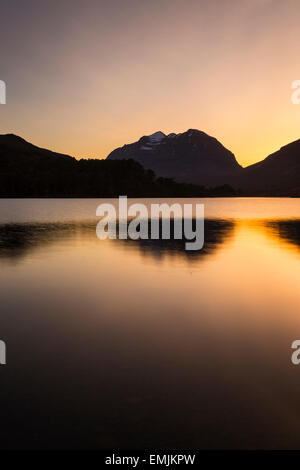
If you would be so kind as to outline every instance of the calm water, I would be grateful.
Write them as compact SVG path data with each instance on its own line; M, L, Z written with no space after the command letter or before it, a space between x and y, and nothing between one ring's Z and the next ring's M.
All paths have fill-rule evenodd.
M242 448L300 448L300 366L291 365L291 342L300 338L300 199L248 199L198 199L205 204L205 249L197 253L186 252L179 241L141 241L98 240L95 233L97 200L0 200L0 338L6 341L8 365L0 367L0 447L59 448Z

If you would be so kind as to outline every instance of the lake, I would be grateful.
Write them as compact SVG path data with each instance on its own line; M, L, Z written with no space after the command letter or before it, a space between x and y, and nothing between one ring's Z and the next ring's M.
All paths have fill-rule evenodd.
M7 344L7 365L0 367L0 395L1 401L0 448L198 449L283 449L300 448L300 367L291 363L291 343L300 337L300 200L284 198L222 198L180 201L205 203L205 246L200 252L187 252L178 240L101 240L96 237L96 208L102 200L88 199L48 199L0 200L0 337Z

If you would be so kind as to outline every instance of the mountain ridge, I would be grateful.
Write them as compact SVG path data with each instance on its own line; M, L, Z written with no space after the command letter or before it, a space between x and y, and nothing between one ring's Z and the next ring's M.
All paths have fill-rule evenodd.
M300 139L285 145L262 160L244 168L238 163L233 153L227 149L215 138L210 136L204 132L194 129L178 134L172 133L168 135L158 131L148 136L143 136L136 142L119 147L109 154L106 159L84 159L78 160L69 155L59 153L39 147L12 133L0 135L0 174L3 180L2 185L8 185L7 180L11 180L10 187L17 185L15 175L24 172L27 176L27 184L30 186L32 180L36 180L38 173L48 174L50 181L52 172L59 179L58 173L64 174L65 179L69 179L68 172L72 173L78 161L77 168L89 172L86 167L92 167L91 162L106 162L110 164L114 161L125 160L124 169L136 171L137 167L126 165L126 161L137 161L145 170L145 176L150 171L154 171L158 177L167 180L173 179L179 183L193 185L198 187L212 187L230 185L243 195L282 196L286 195L295 196L300 196ZM142 195L142 190L137 179L135 183L139 189L138 193ZM102 181L99 171L101 165L95 163L100 180ZM134 152L138 152L143 158L136 158ZM94 179L93 174L86 178ZM50 185L47 192L51 193Z
M283 194L287 192L291 195L300 195L300 139L296 140L283 146L278 150L272 153L262 160L246 167L245 167L237 180L232 179L230 182L235 186L239 184L245 192L256 191L260 193L272 193Z
M228 175L238 171L242 168L237 161L233 153L224 147L216 138L196 129L191 128L185 132L177 134L173 133L167 135L159 131L147 136L143 136L136 142L117 148L108 155L107 159L127 159L132 158L140 163L146 168L153 170L158 176L174 178L178 181L196 184L211 185L222 184Z
M87 197L104 198L117 197L122 194L131 197L201 197L223 195L221 196L235 195L235 191L227 186L213 189L209 189L196 185L178 183L168 178L157 178L152 170L147 170L135 160L116 160L82 159L78 160L73 157L37 147L21 138L12 134L0 135L0 197L5 198L45 197L76 198L83 198Z

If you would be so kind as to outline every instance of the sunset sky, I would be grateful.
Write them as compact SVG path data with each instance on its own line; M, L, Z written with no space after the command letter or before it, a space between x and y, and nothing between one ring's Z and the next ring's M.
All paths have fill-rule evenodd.
M38 145L78 157L105 157L115 148L137 140L140 136L160 130L166 133L184 131L190 128L200 129L215 137L234 153L237 159L243 166L260 160L286 143L300 138L300 106L291 103L292 82L300 78L300 55L299 32L300 4L298 0L87 0L10 0L0 5L1 28L0 33L0 79L7 83L7 104L0 106L1 133L15 133Z

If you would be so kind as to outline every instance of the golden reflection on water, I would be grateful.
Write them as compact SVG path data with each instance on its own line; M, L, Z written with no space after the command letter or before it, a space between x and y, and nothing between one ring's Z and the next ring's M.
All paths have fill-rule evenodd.
M76 419L79 425L66 430L69 437L81 432L92 446L147 446L149 442L155 447L242 448L300 448L298 425L300 418L300 370L290 362L292 340L300 338L300 221L295 219L253 217L206 220L206 245L203 252L187 253L181 244L174 241L140 242L112 240L101 241L96 238L94 222L45 224L10 225L0 229L0 282L2 335L6 336L15 356L13 374L15 387L24 375L23 361L27 358L26 367L36 372L27 378L27 387L47 391L44 402L47 409L49 394L53 396L64 412ZM34 427L42 427L46 436L50 428L39 420L35 402L29 401ZM53 435L60 423L61 409L54 421ZM20 396L11 406L23 408L24 404ZM54 355L59 362L59 370L54 363Z

